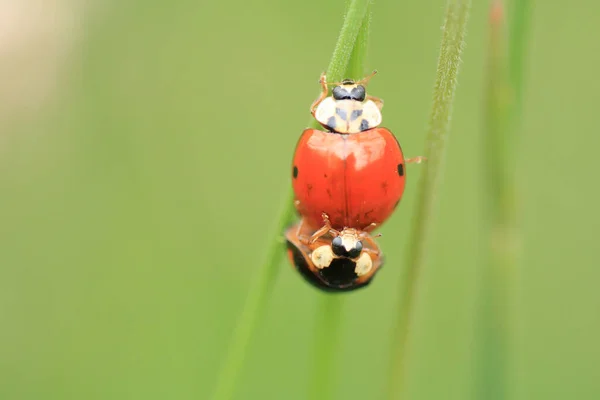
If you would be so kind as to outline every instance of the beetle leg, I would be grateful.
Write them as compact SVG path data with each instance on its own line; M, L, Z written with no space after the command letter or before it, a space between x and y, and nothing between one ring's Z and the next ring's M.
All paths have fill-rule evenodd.
M363 248L363 250L362 251L372 255L378 256L380 255L380 251L367 248Z
M378 224L374 222L373 222L363 229L361 230L364 232L369 232L375 229L377 229L376 228Z
M380 111L381 111L382 108L384 103L382 99L373 96L367 95L365 99L365 100L369 100L373 101Z
M427 161L427 158L423 156L417 156L419 157L410 158L405 160L405 163L412 163L419 164L423 162L423 161Z
M310 239L308 236L303 233L303 230L305 222L304 218L302 218L299 223L296 232L296 236L300 242L308 246Z
M328 86L326 80L326 75L324 71L321 75L319 82L322 88L322 91L318 99L313 102L311 106L310 111L314 118L318 105L327 97L328 93Z
M383 236L381 232L375 235L371 235L369 231L370 230L375 229L377 225L377 223L371 223L370 225L365 228L359 233L359 237L362 238L368 239L369 238L377 238Z
M373 251L377 254L379 254L379 245L375 242L374 237L379 237L383 235L379 234L374 236L372 236L367 233L363 232L360 236L362 240L368 244L370 246L375 249L378 249L375 251ZM363 247L363 251L367 250L367 249Z
M338 231L332 228L331 223L327 214L323 212L322 216L324 221L324 225L312 235L309 243L312 244L314 243L320 238L328 233L330 233L334 235L339 235Z
M322 227L314 233L311 237L309 241L309 244L313 244L314 243L319 239L330 231L330 227L329 227L326 225L325 225Z

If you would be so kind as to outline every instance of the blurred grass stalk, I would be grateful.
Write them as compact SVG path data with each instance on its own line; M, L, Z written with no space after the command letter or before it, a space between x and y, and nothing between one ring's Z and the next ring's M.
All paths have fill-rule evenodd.
M426 262L426 256L432 226L434 221L435 203L445 156L446 143L448 136L459 67L464 44L464 40L471 2L470 0L448 0L447 4L433 97L433 102L424 156L429 160L423 164L423 176L417 197L417 208L414 215L413 226L408 247L407 262L401 278L399 290L400 301L396 321L392 335L390 376L387 396L390 400L400 398L403 392L407 346L419 274Z
M239 377L249 346L252 336L258 324L263 318L271 291L277 275L281 259L284 253L281 243L281 234L292 220L294 215L294 209L288 205L293 203L293 195L287 193L284 208L276 225L274 232L271 236L273 241L268 250L266 261L257 272L251 285L233 334L231 341L218 376L212 399L221 400L231 399L235 392Z
M518 155L518 134L521 116L523 83L523 63L529 7L528 1L516 0L513 6L513 19L508 37L506 33L505 8L502 0L492 0L489 17L489 34L483 134L484 214L482 227L485 241L480 280L478 335L479 342L477 392L478 397L492 400L512 397L513 343L514 333L517 328L514 303L520 243L517 210L516 168Z
M290 187L287 193L282 211L275 228L265 262L257 272L250 288L217 379L212 400L230 400L236 391L240 375L253 333L264 315L268 301L284 252L281 245L281 237L285 229L292 222L295 212L293 204L294 195ZM366 50L366 36L368 32L368 11L372 0L352 0L347 3L347 7L343 25L327 70L327 77L330 82L341 81L352 64L352 73L358 73L355 69L363 63ZM320 314L318 325L323 324L328 325L317 330L321 333L326 332L330 335L330 331L322 329L338 330L341 304L339 299L328 298L324 298L323 310L319 309ZM325 376L328 372L324 368L331 364L334 352L329 349L317 356L318 368ZM314 388L328 389L331 385L327 380L322 381L326 376L315 377ZM315 121L311 118L309 125L317 127ZM319 336L317 343L325 342Z
M321 294L316 312L316 319L314 344L314 365L312 369L312 379L309 396L310 400L329 400L335 397L334 393L336 376L334 367L339 348L338 349L336 337L341 337L341 324L344 300L343 294ZM367 7L357 36L343 75L336 77L330 78L331 64L328 70L328 81L332 82L347 78L351 78L357 80L363 78L365 71L365 64L369 35L371 16L371 4L370 0L365 3ZM352 2L347 2L348 13L352 6ZM325 333L327 337L323 338Z

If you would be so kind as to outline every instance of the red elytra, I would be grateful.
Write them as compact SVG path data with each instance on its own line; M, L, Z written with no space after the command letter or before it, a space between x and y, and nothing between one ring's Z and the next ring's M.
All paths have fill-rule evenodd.
M323 225L323 212L328 215L333 228L339 230L348 227L369 231L374 227L370 224L380 225L390 217L401 198L405 188L405 162L402 150L394 135L386 128L378 127L357 133L345 134L308 129L303 132L296 147L292 168L293 184L298 210L308 224L317 229Z

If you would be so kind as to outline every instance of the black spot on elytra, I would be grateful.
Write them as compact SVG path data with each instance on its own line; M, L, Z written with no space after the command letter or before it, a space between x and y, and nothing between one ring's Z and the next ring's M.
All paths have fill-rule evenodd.
M402 163L400 163L399 165L398 163L397 169L399 176L404 176L404 167Z
M358 117L362 116L363 112L363 110L361 109L356 109L358 110L354 110L351 112L350 119L352 121L356 120Z
M329 118L327 122L327 127L333 130L336 126L336 118L333 116Z
M344 109L336 108L336 114L343 120L347 120L347 111Z
M293 169L293 178L297 178L299 170L298 172L298 170L297 166L294 166Z
M360 130L363 131L368 130L369 128L369 122L365 119L363 119L360 125Z

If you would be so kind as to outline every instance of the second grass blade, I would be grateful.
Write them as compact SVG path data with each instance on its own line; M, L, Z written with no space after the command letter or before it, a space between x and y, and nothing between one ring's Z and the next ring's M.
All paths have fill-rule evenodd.
M436 196L441 177L450 125L450 120L464 40L471 2L470 0L448 0L447 4L435 86L433 96L433 102L426 142L425 156L428 160L423 166L423 175L417 198L417 206L414 217L410 238L405 269L402 275L399 290L400 299L392 339L392 359L389 378L388 399L397 399L401 396L404 384L406 352L414 300L419 273L426 263L426 254L434 218Z

